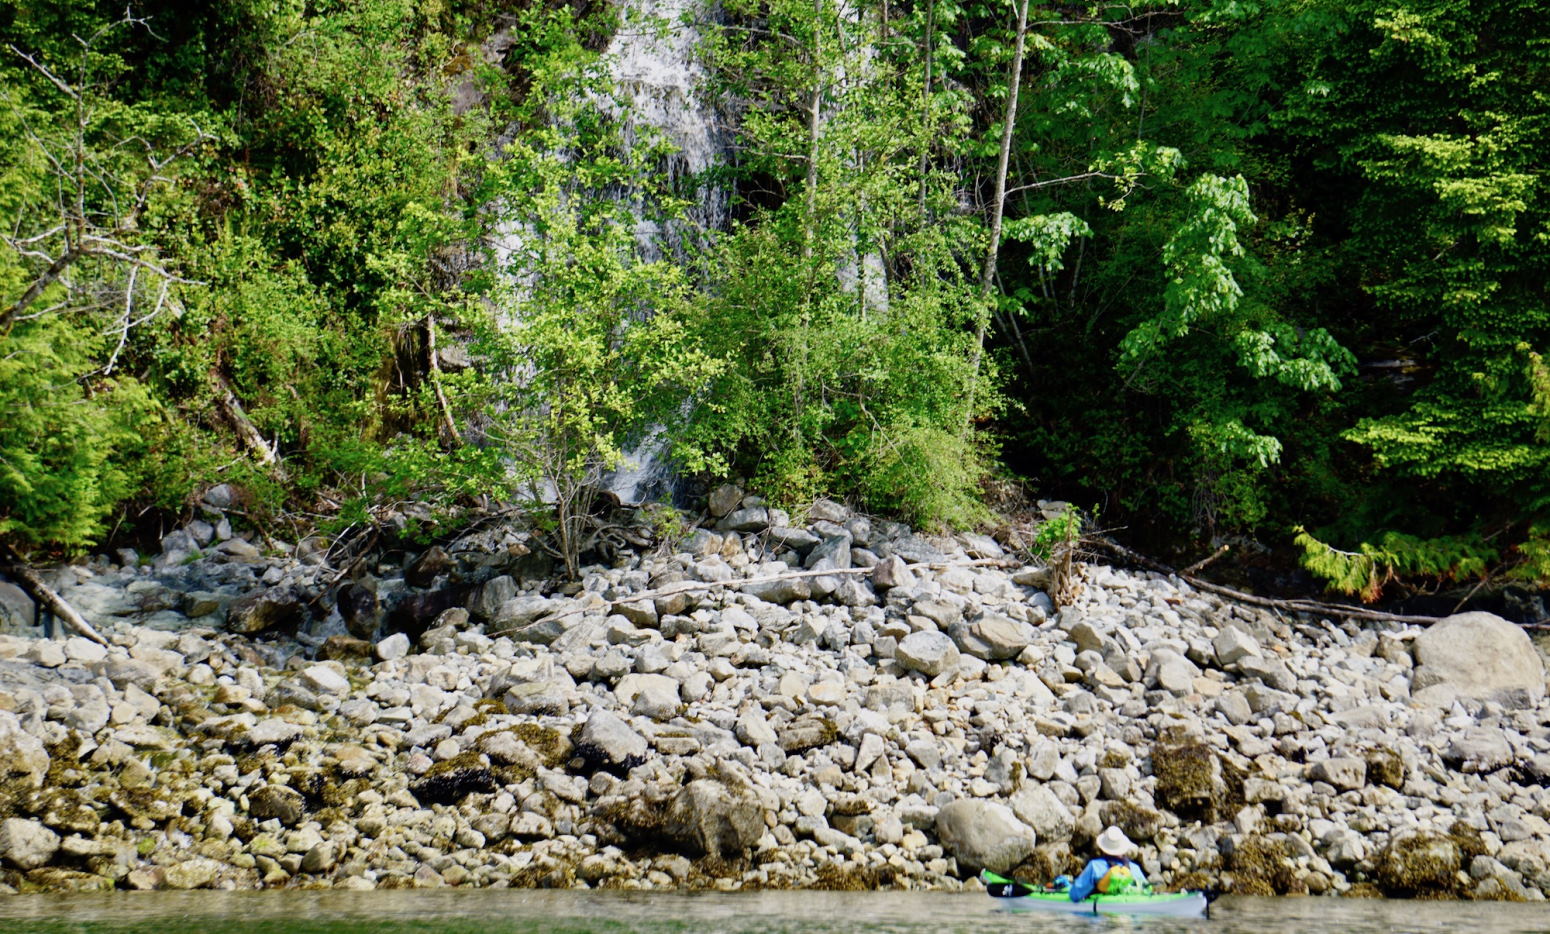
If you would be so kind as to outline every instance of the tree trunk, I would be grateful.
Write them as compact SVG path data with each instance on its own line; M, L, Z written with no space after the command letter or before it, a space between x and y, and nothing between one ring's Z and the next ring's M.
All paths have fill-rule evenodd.
M449 447L456 444L459 434L449 403L442 386L439 362L437 358L436 319L434 314L429 314L426 319L428 370L441 418L439 429L444 441Z
M989 306L996 275L1011 150L1017 112L1027 30L1028 0L1019 0L1016 36L1008 94L1003 113L1002 132L991 209L989 242L981 272L979 287L980 305L976 327L964 429L967 434L974 415L987 328L990 318Z
M244 445L264 466L277 466L278 457L246 415L230 384L221 373L212 369L211 376L216 388L216 403L222 414L233 427Z

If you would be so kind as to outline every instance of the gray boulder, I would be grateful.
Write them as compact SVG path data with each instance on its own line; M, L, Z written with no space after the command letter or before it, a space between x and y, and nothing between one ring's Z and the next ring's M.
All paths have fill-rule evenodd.
M790 573L791 569L783 563L774 562L762 565L750 572L751 580L740 588L742 592L769 603L784 605L800 600L808 599L812 594L809 578L789 578L781 580L758 580L762 578L775 577Z
M907 588L915 585L915 576L902 558L895 554L879 560L872 570L872 583L877 589L884 590L900 587Z
M670 677L660 674L627 674L620 679L614 690L620 702L634 714L646 716L659 721L670 719L678 714L682 708L679 682Z
M734 484L723 484L711 492L708 498L708 510L713 517L720 518L727 515L737 508L744 495L743 490Z
M301 621L304 612L302 603L292 591L284 587L276 587L269 590L240 597L232 601L227 610L226 627L229 631L248 634L284 627L292 627Z
M1309 769L1309 777L1316 781L1323 781L1340 791L1360 789L1366 784L1366 764L1364 760L1352 757L1335 757L1312 763Z
M936 833L944 848L957 859L961 867L1005 873L1032 854L1036 843L1035 831L1019 820L1006 806L976 799L958 799L940 809L935 820Z
M1416 666L1412 682L1412 698L1421 703L1445 706L1457 698L1494 701L1508 707L1531 708L1545 695L1544 664L1527 634L1519 627L1498 616L1483 611L1452 615L1426 629L1414 642Z
M1050 842L1070 839L1075 827L1075 818L1063 802L1046 784L1027 784L1010 798L1009 802L1015 816L1034 832L1036 840Z
M1471 728L1454 737L1444 753L1444 759L1459 770L1468 773L1485 773L1493 771L1512 763L1514 759L1512 747L1500 730L1484 728Z
M1036 631L1030 624L994 614L987 614L970 623L957 623L950 627L949 631L955 643L962 652L987 661L1001 660L1014 658L1033 641Z
M1234 626L1229 626L1220 630L1212 645L1217 661L1222 667L1229 668L1244 658L1251 656L1260 656L1262 652L1258 643L1253 636Z
M1160 648L1152 653L1145 675L1145 682L1148 686L1165 690L1179 696L1192 693L1194 679L1200 675L1200 670L1189 660L1172 649Z
M4 776L20 776L23 781L35 788L41 787L50 764L50 757L42 741L25 731L16 715L8 711L0 710L0 788L11 784Z
M481 620L494 619L506 602L517 596L517 584L510 576L500 575L487 581L477 589L467 608L471 616Z
M724 531L745 532L762 532L770 526L770 514L768 509L761 506L738 509L728 514L717 523L717 529Z
M900 640L895 651L895 658L907 668L933 677L958 665L961 657L958 649L949 636L942 632L929 630L911 633Z

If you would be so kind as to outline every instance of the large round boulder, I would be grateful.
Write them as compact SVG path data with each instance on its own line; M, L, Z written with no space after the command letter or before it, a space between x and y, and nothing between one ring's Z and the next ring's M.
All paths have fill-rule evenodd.
M1015 816L1012 811L1003 805L975 799L961 799L949 803L937 813L935 829L943 847L955 857L961 866L971 869L986 869L1000 873L1009 871L1032 854L1036 843L1035 832Z
M765 809L758 798L748 790L735 788L714 779L699 779L689 783L671 801L666 814L665 832L689 852L724 858L741 856L756 844L765 831Z
M1412 697L1425 704L1448 705L1455 699L1490 700L1511 707L1533 707L1545 693L1545 666L1527 634L1519 627L1489 612L1471 612L1450 616L1431 626L1415 639L1414 652L1417 665L1412 682Z

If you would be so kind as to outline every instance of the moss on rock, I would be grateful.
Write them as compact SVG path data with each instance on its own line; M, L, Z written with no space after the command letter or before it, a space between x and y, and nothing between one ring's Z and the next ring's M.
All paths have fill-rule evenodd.
M1164 736L1153 745L1150 755L1153 775L1157 778L1155 792L1158 803L1171 810L1183 820L1210 823L1226 818L1243 805L1242 774L1201 739L1173 733Z
M1376 881L1385 893L1391 896L1414 897L1435 896L1456 897L1460 889L1459 871L1463 863L1463 849L1453 835L1422 831L1404 834L1395 838L1376 858Z

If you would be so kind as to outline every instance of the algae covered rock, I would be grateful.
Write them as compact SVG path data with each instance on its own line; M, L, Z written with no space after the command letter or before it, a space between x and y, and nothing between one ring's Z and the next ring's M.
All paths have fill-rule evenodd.
M305 811L303 796L289 787L270 784L262 787L249 795L248 812L255 820L278 819L283 826L295 826L302 818Z
M738 857L755 845L765 830L765 810L758 797L746 789L733 787L721 781L707 778L690 782L669 803L663 826L664 833L691 853L723 858Z
M1153 774L1156 778L1155 794L1159 804L1175 812L1181 819L1214 822L1232 814L1242 798L1241 778L1225 764L1215 750L1198 738L1171 736L1154 743L1150 756Z
M1463 853L1458 841L1448 835L1425 831L1406 833L1397 837L1374 858L1377 881L1386 893L1392 895L1411 895L1431 893L1451 893L1460 886L1459 872L1463 862Z

